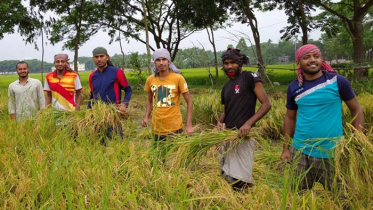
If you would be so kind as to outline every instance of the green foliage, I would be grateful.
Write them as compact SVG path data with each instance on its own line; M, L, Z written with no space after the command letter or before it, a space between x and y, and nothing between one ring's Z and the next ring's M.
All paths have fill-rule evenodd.
M0 72L13 72L15 73L16 68L16 64L20 61L16 60L6 60L4 61L0 61ZM23 60L28 63L30 71L30 73L34 73L41 72L41 61L36 59L31 59L33 60ZM43 67L44 72L50 72L52 67L55 65L52 63L50 63L44 62Z
M130 60L130 62L129 60L132 69L131 74L138 78L138 84L141 85L145 85L145 82L148 75L146 70L143 70L142 68L141 61L140 63L138 52L134 53L132 53Z
M5 33L14 33L14 29L17 27L21 35L27 35L26 42L32 43L35 35L35 31L39 31L42 26L39 19L40 18L36 12L28 10L26 6L22 4L23 0L2 0L0 3L0 21L1 19L0 28L0 41L3 37Z

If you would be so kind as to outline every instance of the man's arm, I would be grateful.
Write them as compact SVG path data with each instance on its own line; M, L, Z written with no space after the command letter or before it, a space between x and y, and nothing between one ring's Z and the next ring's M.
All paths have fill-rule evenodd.
M46 91L46 100L45 104L46 108L49 104L51 104L52 99L52 95L51 91Z
M82 98L82 89L78 89L80 90L76 90L75 93L75 110L77 111L81 110L80 109Z
M354 119L352 123L352 124L357 130L362 131L364 128L364 114L362 109L356 97L354 97L354 98L350 100L345 102L351 113L352 118Z
M287 109L287 110L284 121L283 129L283 133L285 140L284 144L283 145L283 151L281 157L282 160L286 161L290 161L291 159L289 147L290 145L290 141L293 136L295 131L296 121L297 110L295 110Z
M186 102L187 106L187 114L186 129L186 134L193 133L192 122L193 106L193 104L192 99L189 92L185 92L184 94L183 92L183 96Z
M218 130L222 130L225 129L224 121L225 117L225 113L222 113L217 123L217 128ZM224 106L223 109L224 111Z
M153 105L153 95L152 91L149 91L147 95L148 95L147 100L146 112L145 116L142 121L141 123L143 127L147 127L149 124L148 125L148 120L150 117L152 111Z
M45 97L42 85L40 81L38 82L37 95L39 106L39 110L43 109L44 107L45 109Z
M240 127L239 130L239 136L243 136L248 135L251 128L253 124L259 120L271 109L271 105L268 97L261 82L257 82L255 83L254 92L258 99L261 104L261 105L254 115L249 119L245 122L245 124Z
M15 111L16 112L15 96L10 86L8 89L8 108L10 115L10 119L14 121L16 117Z
M127 86L121 89L123 89L125 93L125 94L123 102L120 104L119 108L120 112L124 113L129 105L129 102L131 98L132 92L132 90L130 86L129 85Z

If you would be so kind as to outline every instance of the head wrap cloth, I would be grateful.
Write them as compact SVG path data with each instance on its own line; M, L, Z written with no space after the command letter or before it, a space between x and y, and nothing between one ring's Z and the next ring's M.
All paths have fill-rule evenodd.
M93 57L97 55L102 54L107 55L108 57L107 65L113 66L113 64L110 59L110 56L109 56L107 51L106 48L102 47L97 47L92 51Z
M163 48L159 48L161 49L156 49L153 54L153 58L154 62L159 58L166 58L169 62L169 69L174 72L180 74L180 70L175 66L171 60L170 54L168 50ZM159 70L155 67L153 69L156 77L159 73Z
M68 55L67 54L59 53L61 54L56 54L54 57L54 61L56 61L58 59L62 59L66 61L66 70L70 71L74 71L75 70L71 69L70 65L68 61L69 61Z
M244 65L242 64L249 64L249 59L246 55L242 54L241 54L239 49L236 49L228 48L222 55L221 57L223 62L228 59L232 60L236 63L241 67Z
M319 48L316 46L312 44L306 44L308 45L304 45L298 48L295 53L295 59L297 62L305 55L309 53L315 53L321 56L321 52ZM335 72L331 66L322 59L322 65L321 70L324 71L331 72ZM303 73L301 68L299 66L297 70L298 74L298 80L299 86L300 88L303 84Z

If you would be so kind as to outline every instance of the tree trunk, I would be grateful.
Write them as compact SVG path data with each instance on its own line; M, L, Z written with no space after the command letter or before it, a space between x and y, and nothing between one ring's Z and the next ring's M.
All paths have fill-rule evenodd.
M41 81L44 88L44 78L43 74L44 70L43 68L44 60L44 39L43 30L43 26L41 29L42 45L42 55L41 70Z
M365 80L363 68L360 67L364 66L365 59L365 53L363 39L364 39L363 30L363 24L360 22L355 22L354 25L353 30L351 30L353 37L352 42L353 40L353 48L354 50L353 59L356 66L354 70L354 77L356 81L360 81Z
M244 3L245 6L243 10L245 14L248 18L249 22L253 35L255 43L257 56L258 62L258 70L260 75L259 75L263 83L269 82L268 81L267 76L265 71L264 62L261 51L260 39L260 35L258 29L257 21L256 18L251 9L248 2Z
M152 74L151 65L151 59L149 43L149 35L148 24L147 15L146 17L147 12L145 2L146 1L142 0L142 5L144 13L143 14L145 28L146 36L146 41L147 57L148 57L147 62L148 74L150 75Z
M78 52L79 48L80 34L80 27L78 27L77 30L75 38L74 49L74 71L78 72Z
M303 2L302 0L298 0L299 7L299 11L301 16L298 18L299 22L302 32L302 41L303 45L306 45L308 42L308 37L307 22L307 18L305 14L303 6Z
M210 28L211 32L211 38L210 36L208 28L206 28L208 35L209 40L213 47L215 64L214 63L216 74L216 85L219 85L219 72L218 65L217 54L215 42L213 30L213 26L208 27Z
M119 30L118 39L119 37L119 42L122 55L122 58L121 67L123 71L125 68L125 54L123 50L123 47L121 42L121 38L120 33L121 33Z

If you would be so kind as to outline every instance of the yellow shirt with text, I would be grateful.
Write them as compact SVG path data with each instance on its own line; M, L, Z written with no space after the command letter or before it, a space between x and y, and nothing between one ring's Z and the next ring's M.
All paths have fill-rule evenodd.
M183 128L182 117L179 104L180 100L180 95L183 93L188 92L188 87L186 82L183 76L177 73L171 72L166 78L162 80L158 77L154 77L154 75L148 76L145 86L145 91L153 93L153 110L151 124L152 132L157 135L166 135L176 131Z

